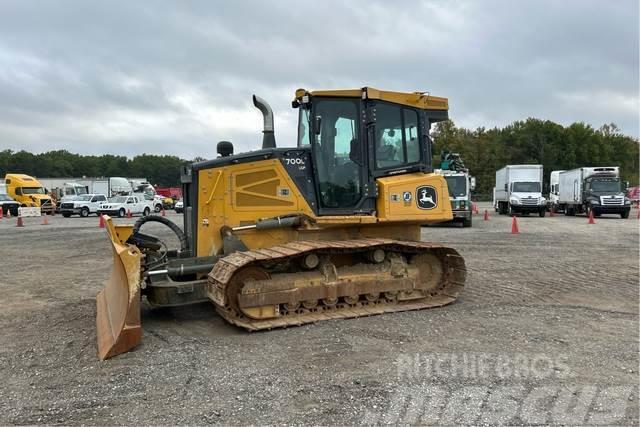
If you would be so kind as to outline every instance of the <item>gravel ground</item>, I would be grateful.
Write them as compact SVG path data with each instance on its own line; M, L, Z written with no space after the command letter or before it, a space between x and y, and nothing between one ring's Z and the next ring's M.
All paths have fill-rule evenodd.
M143 305L143 342L135 351L99 363L95 350L95 295L110 274L111 249L97 218L51 218L48 226L40 225L40 219L27 219L25 228L15 228L15 220L0 219L0 290L3 302L0 317L0 425L9 424L347 424L364 423L453 424L638 424L639 221L605 216L588 226L586 217L518 217L521 234L510 235L511 219L491 213L489 222L476 215L473 228L424 227L422 239L444 243L460 251L468 266L467 290L457 303L443 308L329 322L252 334L226 324L208 304L169 310L153 310ZM181 217L168 215L180 224Z

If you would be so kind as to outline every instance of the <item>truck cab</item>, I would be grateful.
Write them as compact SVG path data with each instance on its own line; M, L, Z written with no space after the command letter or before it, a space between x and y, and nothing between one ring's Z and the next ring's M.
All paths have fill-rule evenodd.
M19 203L21 207L39 207L42 213L52 214L55 209L55 204L50 195L46 194L45 190L41 183L34 178L24 174L5 174L5 181L7 193L13 200Z
M467 172L437 169L434 172L444 177L447 183L453 216L452 222L457 222L462 223L463 227L472 227L472 211L471 192L475 187L475 178L470 176Z
M559 176L564 170L551 171L549 183L550 188L549 192L548 205L549 210L553 210L555 212L559 212L563 210L563 207L559 203Z

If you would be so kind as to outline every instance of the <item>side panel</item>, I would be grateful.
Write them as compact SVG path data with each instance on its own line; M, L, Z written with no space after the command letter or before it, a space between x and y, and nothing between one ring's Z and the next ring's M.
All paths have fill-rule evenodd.
M573 169L575 170L566 171L559 174L559 203L578 203L580 199L581 184L582 178L582 169ZM578 188L575 188L577 184Z
M259 219L294 214L303 214L314 218L312 210L278 158L199 170L197 179L198 191L197 197L198 201L197 212L197 247L196 256L207 256L217 254L223 245L220 230L223 226L233 227L253 224Z
M453 218L446 180L442 176L431 173L411 173L413 174L385 177L377 179L379 194L377 204L378 218L380 222L402 221L407 222L413 221L425 224L448 221Z

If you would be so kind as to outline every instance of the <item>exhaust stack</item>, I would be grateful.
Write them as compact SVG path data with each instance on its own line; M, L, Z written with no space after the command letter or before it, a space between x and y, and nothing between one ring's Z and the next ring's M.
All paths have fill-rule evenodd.
M263 116L263 138L262 149L271 148L276 148L276 144L274 134L274 125L273 112L271 108L267 102L263 99L253 94L253 100L254 106L260 110Z

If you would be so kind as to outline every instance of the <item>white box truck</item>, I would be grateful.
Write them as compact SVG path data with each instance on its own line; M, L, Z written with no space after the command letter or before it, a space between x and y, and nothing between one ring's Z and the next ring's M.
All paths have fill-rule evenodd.
M546 200L542 195L543 165L507 165L496 172L496 185L494 189L494 206L497 212L510 215L521 214L538 213L540 217L544 217L546 213Z
M572 216L578 213L584 213L588 215L591 210L596 217L602 214L618 214L623 218L628 218L631 205L630 200L625 196L624 192L628 186L628 183L621 184L619 173L619 167L584 167L566 171L559 174L559 195L558 204L564 210L565 215Z
M563 210L558 203L559 195L559 176L561 172L564 172L564 170L557 170L551 172L550 176L549 185L550 193L549 191L548 205L548 209L555 212L559 212Z

